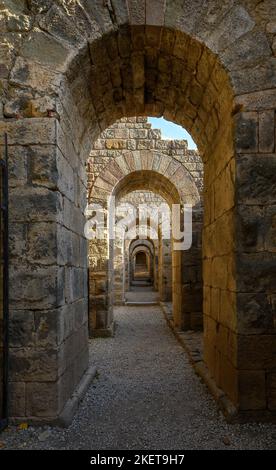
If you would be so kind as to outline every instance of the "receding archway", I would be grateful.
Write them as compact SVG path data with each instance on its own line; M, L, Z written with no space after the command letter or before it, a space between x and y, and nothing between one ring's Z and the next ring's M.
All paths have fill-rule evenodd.
M213 2L211 11L209 3L193 2L160 2L160 8L143 7L137 10L137 2L118 1L111 8L108 3L91 5L87 2L71 2L69 6L46 5L38 7L36 1L28 10L30 30L22 35L19 31L12 47L12 60L9 53L1 70L5 77L2 129L8 132L11 160L18 171L11 181L11 268L13 295L11 302L11 331L17 330L17 323L24 325L22 335L12 334L11 349L12 415L18 418L31 417L35 420L53 421L62 412L87 369L87 324L86 241L83 234L86 187L84 165L93 142L115 120L124 116L161 115L184 126L194 136L205 164L204 275L205 361L215 382L241 413L271 414L275 411L274 372L275 334L274 322L275 310L275 252L271 239L271 224L275 211L275 157L275 61L271 47L273 38L262 28L268 18L256 13L256 2ZM74 319L67 328L61 328L70 314ZM252 386L260 391L258 399L252 398ZM248 225L254 229L254 237L248 237ZM260 225L267 226L264 236L260 236ZM256 33L262 46L255 49ZM46 324L49 334L40 338ZM24 398L19 404L16 398L20 392ZM263 225L259 222L264 206ZM21 242L16 243L18 232Z

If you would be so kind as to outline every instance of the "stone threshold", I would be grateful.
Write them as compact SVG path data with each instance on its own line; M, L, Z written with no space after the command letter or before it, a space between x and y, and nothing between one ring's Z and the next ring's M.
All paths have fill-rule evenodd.
M69 427L90 385L96 376L97 372L96 367L90 366L83 375L76 389L72 395L66 403L63 409L60 414L56 417L30 417L26 418L22 417L9 417L9 425L17 425L23 422L29 423L27 425L42 426L55 426L63 428Z
M154 306L159 305L159 302L155 301L157 302L151 301L153 302L148 301L150 302L144 301L146 302L128 302L128 301L123 305L128 306Z
M92 331L91 338L104 338L113 337L114 335L115 326L115 322L111 322L113 323L109 326L110 327L104 328L95 329Z

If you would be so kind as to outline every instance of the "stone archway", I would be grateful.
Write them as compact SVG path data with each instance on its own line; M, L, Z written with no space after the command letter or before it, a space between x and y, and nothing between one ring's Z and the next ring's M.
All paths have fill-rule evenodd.
M138 239L130 241L126 247L124 248L127 253L127 264L129 272L129 280L128 285L130 286L131 279L133 279L133 269L134 267L133 262L134 258L138 252L144 252L150 259L150 276L152 280L153 287L156 288L157 286L157 276L158 268L156 265L156 253L155 255L156 247L152 240L143 240L138 238Z
M198 0L155 2L122 1L92 5L82 0L65 6L39 1L22 5L20 15L10 2L5 10L18 18L13 36L4 31L3 37L6 53L1 66L3 93L3 113L0 130L8 132L11 164L11 278L13 295L11 299L11 414L17 418L30 417L35 421L53 421L60 415L87 370L87 326L86 243L83 236L84 209L86 193L84 163L94 140L117 118L134 115L163 116L186 127L197 142L205 165L204 272L205 362L211 376L243 416L272 416L275 411L275 254L273 221L275 217L275 58L272 52L273 33L267 32L271 2L262 7L257 2L202 2Z
M164 198L167 204L191 204L196 209L200 204L200 197L198 189L192 176L184 165L172 157L163 154L158 151L135 151L135 159L130 152L124 159L121 155L109 162L95 180L89 192L89 201L106 208L111 195L119 199L129 193L137 190L152 191ZM92 335L108 335L113 333L113 320L112 307L114 302L113 283L119 284L114 277L113 269L114 245L110 246L108 240L105 241L105 248L102 240L100 240L102 257L102 261L100 268L101 275L108 281L107 299L101 302L98 310L93 308L90 313L97 316L99 311L100 321L90 319L90 325L100 325L100 331L93 331ZM183 323L182 316L182 284L181 265L182 253L173 249L172 255L173 287L173 316L176 327L181 328ZM119 280L121 276L122 254L121 242L117 250L120 257L118 273ZM115 303L122 302L122 289L116 287L116 298ZM98 251L98 240L93 240L90 246L90 252ZM93 284L93 272L98 279L99 273L97 265L89 274ZM201 252L197 253L197 263L201 264ZM105 307L105 322L103 318L103 302ZM103 260L103 253L106 253L106 261ZM105 266L106 275L102 274Z

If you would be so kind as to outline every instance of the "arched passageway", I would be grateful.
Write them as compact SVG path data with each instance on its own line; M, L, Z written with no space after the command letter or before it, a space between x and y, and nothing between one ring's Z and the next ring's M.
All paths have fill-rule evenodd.
M8 132L11 164L11 280L13 295L11 299L11 413L16 419L30 418L34 421L54 421L70 405L73 392L85 375L88 363L87 320L87 278L86 242L83 233L86 192L85 163L96 138L116 120L128 116L163 116L185 127L196 141L204 164L204 204L205 210L203 236L204 326L204 359L210 375L242 417L275 417L275 238L273 222L275 215L275 58L272 51L273 34L264 29L269 22L269 10L255 2L210 2L159 0L160 8L153 8L154 2L122 1L106 3L71 2L68 7L37 1L24 7L13 35L3 32L10 52L4 59L0 70L3 77L3 115L1 119L1 133Z

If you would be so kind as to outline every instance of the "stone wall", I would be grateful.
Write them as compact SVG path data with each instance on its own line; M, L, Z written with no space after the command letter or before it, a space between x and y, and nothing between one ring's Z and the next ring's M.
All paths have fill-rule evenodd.
M78 263L72 260L71 250L62 250L64 236L66 246L85 244L78 227L84 220L82 208L86 195L84 166L93 142L118 119L129 116L163 116L186 128L197 142L206 169L204 191L206 220L203 239L204 265L204 304L206 331L206 362L216 382L243 416L275 416L275 226L275 141L276 77L275 53L276 25L274 0L257 1L245 0L204 2L200 0L166 1L115 0L111 2L76 0L55 2L51 0L19 1L1 0L0 104L1 136L7 131L9 139L11 185L10 211L11 231L11 325L11 399L13 416L52 419L59 413L87 365L84 359L87 340L82 333L84 327L73 303L87 299L87 286L82 290L86 259L82 249ZM62 298L71 283L75 300ZM46 323L49 334L46 341L41 333ZM70 341L77 348L71 356ZM32 238L38 229L41 236ZM66 259L59 260L61 251Z
M107 194L112 193L115 184L114 175L120 173L118 165L126 171L132 171L128 167L134 161L137 169L144 170L151 161L156 153L158 160L159 171L166 177L174 176L178 184L182 184L184 193L189 191L189 184L185 187L185 178L181 181L181 168L187 171L197 193L196 200L199 204L203 186L203 164L197 151L188 149L186 140L162 140L160 130L152 129L146 118L123 118L104 132L94 145L87 163L89 195L89 202L102 203L105 207ZM199 306L202 301L202 295L200 291L200 282L202 287L202 280L200 276L201 254L197 247L193 249L198 252L198 258L193 256L194 269L190 264L187 268L185 278L185 284L189 283L189 293L183 284L183 295L187 297L187 301L191 307L193 294L197 296L197 304L191 313L187 305L187 315L202 316L202 310ZM122 272L124 259L123 252L123 246L120 240L116 240L114 250L115 269L114 274L114 299L116 304L121 303L123 299L122 290ZM110 298L105 303L103 291L95 293L94 287L96 283L93 279L93 272L102 279L103 273L99 273L99 268L91 266L89 275L93 291L90 296L90 305L94 307L90 312L97 315L94 304L98 303L99 315L103 314L103 302L108 313L110 306ZM170 287L174 287L174 292L180 309L182 294L176 286L172 285L172 275L170 269L169 257L161 256L162 263L158 267L167 271L165 275L161 278L165 297L169 297L168 291ZM123 197L120 201L139 203L154 201L161 205L165 200L159 195L152 197L150 192L144 191L137 191ZM97 248L94 242L90 244L89 253L90 260L101 256L100 265L105 263L108 249ZM152 190L150 181L145 189ZM183 318L180 324L187 325ZM177 269L182 269L179 261ZM201 226L195 229L200 232ZM90 324L97 324L96 320ZM196 327L196 320L192 324ZM196 281L196 288L193 287ZM196 233L195 238L199 238ZM197 274L193 273L197 269ZM167 287L164 286L167 281Z

